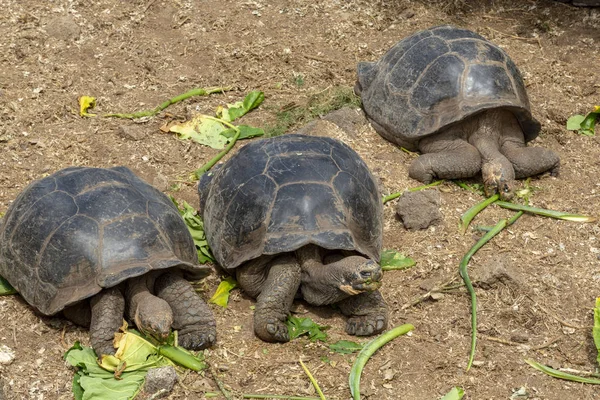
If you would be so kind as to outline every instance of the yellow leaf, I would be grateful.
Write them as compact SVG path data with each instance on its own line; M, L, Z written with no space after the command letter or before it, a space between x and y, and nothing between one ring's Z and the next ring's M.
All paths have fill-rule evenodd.
M600 105L598 106L594 106L594 111L592 112L600 112Z
M97 115L95 114L87 113L88 109L91 109L95 107L96 98L95 97L87 96L82 96L77 100L79 101L80 111L80 116L85 117L94 117Z
M209 301L222 307L227 307L229 296L231 290L238 286L238 284L232 277L228 277L221 281L217 289L214 294Z
M112 372L125 371L132 371L147 367L156 363L156 360L148 361L149 356L157 354L157 348L150 343L139 336L130 332L125 332L118 339L117 352L113 355L102 355L99 365L104 369Z

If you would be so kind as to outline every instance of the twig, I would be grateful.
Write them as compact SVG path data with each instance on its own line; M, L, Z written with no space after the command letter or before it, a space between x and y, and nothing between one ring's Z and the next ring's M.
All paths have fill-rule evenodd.
M162 388L155 393L146 399L149 400L154 400L160 398L165 394L168 393L168 390L164 388Z
M145 117L153 116L159 113L171 105L187 99L194 96L206 96L215 93L220 93L233 89L230 87L221 87L219 88L210 88L206 89L202 88L196 88L168 100L164 102L155 108L150 110L147 110L129 114L123 113L114 113L104 114L103 117L110 117L128 119L135 119Z
M225 389L223 382L219 379L218 379L217 375L212 366L213 365L209 365L209 371L214 381L216 382L219 389L223 395L227 400L232 400L232 397L228 390Z
M422 302L430 298L433 293L440 292L444 291L446 287L447 287L456 280L456 277L452 277L451 279L446 282L436 286L427 292L409 303L404 304L401 308L401 311L417 305Z
M520 343L500 338L490 336L483 334L479 334L480 337L486 340L487 340L499 343L506 345L515 346L523 345L523 343Z
M543 47L539 38L528 38L509 34L499 31L496 30L488 27L489 30L496 33L515 39L519 40L528 41L532 41L537 42L537 43L541 49Z
M314 378L309 370L303 362L302 359L299 359L299 362L304 371L313 385L319 396L321 400L326 400L326 399L315 378Z
M438 180L428 184L416 187L406 189L406 191L410 192L414 192L426 189L437 186L443 183L445 181L443 180ZM404 192L403 190L402 192L398 192L390 194L391 195L384 196L382 201L384 204L389 201L397 198L401 196Z
M594 377L600 377L600 374L599 374L592 372L585 371L569 368L558 368L558 370L563 372L576 374L578 375Z
M329 59L321 57L309 55L304 55L305 58L321 62L327 62L332 63L336 61Z
M545 313L554 319L561 324L567 327L574 328L572 329L584 330L591 329L591 327L585 326L581 326L575 325L563 320L541 305L529 296L527 296L531 301Z
M536 351L541 350L548 347L557 342L562 339L561 338L560 336L553 338L546 343L542 345L531 348L531 349Z

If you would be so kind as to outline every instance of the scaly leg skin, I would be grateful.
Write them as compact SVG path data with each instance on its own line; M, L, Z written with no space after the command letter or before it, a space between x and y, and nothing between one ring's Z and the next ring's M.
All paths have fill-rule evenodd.
M199 296L195 291L190 283L176 273L171 272L167 272L156 279L154 288L156 295L166 301L169 305L173 314L173 319L172 328L178 330L178 341L181 346L190 350L199 350L207 348L213 345L216 341L216 323L212 311L209 307Z
M123 317L125 309L125 301L122 293L118 288L114 287L103 290L92 298L90 302L91 308L90 338L91 344L98 357L100 357L104 354L115 354L115 349L113 343L115 334L123 324Z
M426 184L430 183L435 179L455 179L468 178L478 174L481 168L481 157L479 151L473 146L464 140L459 138L452 134L441 133L432 137L424 138L419 145L419 149L423 154L413 161L409 168L409 176Z
M343 314L349 317L346 326L346 332L351 335L364 336L374 335L381 332L386 329L388 321L388 307L379 291L372 291L359 294L348 298L338 303L338 305Z
M270 261L266 267L269 271L261 292L258 296L254 316L254 330L257 336L261 339L268 342L285 342L289 341L289 334L285 323L290 309L301 282L301 271L300 266L294 255L286 254L277 257Z
M507 140L503 144L501 149L502 153L506 156L513 165L516 178L525 178L531 176L540 174L549 170L552 176L558 176L560 167L560 160L558 155L551 150L540 147L528 147L522 142Z

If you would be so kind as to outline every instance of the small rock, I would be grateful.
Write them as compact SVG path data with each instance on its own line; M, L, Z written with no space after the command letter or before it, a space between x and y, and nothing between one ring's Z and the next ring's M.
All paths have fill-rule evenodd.
M323 118L324 120L332 122L339 127L350 136L355 137L357 136L363 127L365 127L368 121L361 109L345 107L327 114Z
M164 366L166 367L153 368L148 371L143 389L145 394L149 397L152 397L156 399L166 397L172 390L178 379L175 369L171 366ZM157 392L162 392L162 394L156 396Z
M119 128L119 132L120 136L128 140L137 141L144 139L146 137L146 133L144 127L140 126L121 125Z
M425 229L440 222L443 219L439 209L441 202L440 193L435 189L431 190L425 190L414 192L406 192L400 197L396 208L396 212L406 228L410 230Z
M14 351L7 346L5 345L1 345L0 348L0 364L7 365L11 364L14 361L15 355Z
M49 21L45 28L48 35L55 38L59 40L68 41L74 41L80 38L80 28L74 20L69 16L61 16L52 19Z

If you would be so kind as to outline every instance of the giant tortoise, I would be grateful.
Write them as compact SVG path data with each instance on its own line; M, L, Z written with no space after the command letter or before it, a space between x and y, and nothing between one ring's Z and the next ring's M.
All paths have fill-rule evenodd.
M557 175L559 170L559 158L553 151L539 147L526 147L526 143L535 138L540 130L540 124L531 114L529 101L521 75L515 64L503 50L474 32L450 26L440 26L416 33L398 42L378 62L362 62L358 64L358 79L354 89L361 97L364 110L376 131L386 139L410 150L424 153L410 165L409 176L427 184L435 179L452 179L472 177L481 171L487 195L498 192L503 199L510 199L514 192L514 179L531 176L550 170L552 175Z
M257 300L254 317L254 332L264 341L289 341L289 335L285 322L296 295L313 305L336 304L347 317L346 332L356 335L370 335L383 331L387 324L387 306L378 290L383 274L378 263L382 244L382 202L376 182L363 160L346 144L331 138L291 134L257 141L245 146L212 175L204 175L199 184L200 205L208 242L219 265L236 277L243 290Z
M125 312L141 331L162 340L169 334L171 327L179 330L179 343L189 349L200 349L210 346L216 339L216 325L211 311L183 276L199 280L211 271L198 263L194 242L177 209L168 197L137 177L126 167L103 168L70 167L28 185L11 205L0 223L0 272L28 303L45 315L53 315L63 310L66 317L79 324L89 325L92 346L98 355L114 353L113 341L115 332L121 327Z

